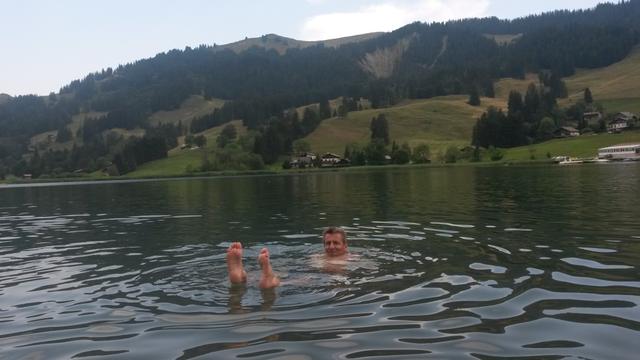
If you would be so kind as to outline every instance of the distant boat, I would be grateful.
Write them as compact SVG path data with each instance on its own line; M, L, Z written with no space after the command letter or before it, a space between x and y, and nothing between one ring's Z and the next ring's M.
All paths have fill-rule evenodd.
M560 165L571 165L582 164L583 162L583 160L569 158L557 163Z

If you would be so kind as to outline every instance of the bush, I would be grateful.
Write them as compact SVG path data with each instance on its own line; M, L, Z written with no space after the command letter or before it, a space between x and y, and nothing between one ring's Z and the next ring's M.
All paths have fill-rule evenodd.
M411 150L408 144L409 143L403 143L400 148L396 148L395 151L393 151L391 155L392 161L392 163L397 164L405 164L409 163L411 156Z
M471 157L471 162L480 162L481 160L481 155L480 150L478 146L477 146L475 147L474 148Z
M457 147L453 146L449 146L451 147L448 147L444 155L444 162L447 163L456 163L456 162L460 157L460 152Z
M502 160L502 159L504 156L504 152L500 149L490 146L488 150L489 151L490 159L493 161L497 161Z
M426 163L430 163L430 149L428 145L424 143L418 145L413 149L411 159L412 162L417 164Z
M387 152L384 141L381 139L374 139L369 143L365 149L367 164L374 165L383 165L386 161L385 157L387 154Z
M193 141L195 145L202 148L203 147L206 145L207 141L206 137L203 135L199 135L195 137L194 137Z

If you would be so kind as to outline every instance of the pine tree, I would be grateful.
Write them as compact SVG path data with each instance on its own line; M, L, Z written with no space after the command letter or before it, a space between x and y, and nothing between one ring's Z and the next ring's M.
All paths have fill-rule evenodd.
M524 105L522 96L520 92L513 90L509 93L508 104L508 114L511 116L521 116L524 109Z
M480 103L480 99L478 91L476 87L473 87L471 90L469 97L468 104L472 106L479 106L481 102Z
M384 114L379 114L378 116L373 118L370 125L371 135L371 141L378 139L382 140L385 145L388 145L390 140L389 137L389 133L388 122Z
M308 134L314 131L318 125L320 121L320 119L317 114L312 107L307 107L304 112L303 117L301 124L302 131L304 135Z
M232 142L236 139L237 135L237 131L234 125L229 124L225 126L216 140L217 146L220 148L224 148L228 144ZM196 143L200 148L204 145L199 145ZM206 143L206 137L205 139L205 145Z
M591 104L593 103L593 99L592 94L589 88L588 87L584 89L584 102L587 104Z
M56 138L56 142L59 143L63 143L71 140L72 138L72 134L70 130L65 126L63 124L58 130Z
M495 93L493 80L490 79L486 81L484 85L484 94L486 97L493 98L495 97Z
M536 122L536 116L540 111L542 101L539 93L538 88L534 83L530 83L528 87L524 99L524 120L527 122L532 123Z
M318 114L321 120L326 119L331 117L331 108L328 100L327 99L323 99L319 104L319 109Z

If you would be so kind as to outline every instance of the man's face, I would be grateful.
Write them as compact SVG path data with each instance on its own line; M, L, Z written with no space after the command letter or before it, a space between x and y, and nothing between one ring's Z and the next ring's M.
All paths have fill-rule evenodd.
M331 234L325 234L323 239L324 241L324 245L325 253L329 256L340 256L346 254L347 250L346 244L341 234L337 233Z

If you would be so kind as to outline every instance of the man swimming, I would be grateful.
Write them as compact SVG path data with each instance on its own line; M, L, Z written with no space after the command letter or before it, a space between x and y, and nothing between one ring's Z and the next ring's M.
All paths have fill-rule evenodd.
M348 255L347 241L345 231L338 227L329 227L323 231L323 239L324 253L325 257L334 260L345 260ZM241 284L247 282L247 274L243 267L242 258L243 249L240 242L233 242L230 246L227 252L227 263L230 283L235 284ZM269 252L267 248L263 248L258 257L258 262L261 268L261 275L259 285L260 289L269 289L274 288L280 285L280 280L274 273L271 266L269 256Z

